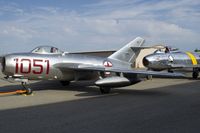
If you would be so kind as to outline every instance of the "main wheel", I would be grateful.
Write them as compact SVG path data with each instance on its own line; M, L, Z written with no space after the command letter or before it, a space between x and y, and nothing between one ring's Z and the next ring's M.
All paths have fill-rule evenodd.
M107 87L100 87L100 90L102 94L106 94L110 93L111 88Z
M70 84L70 81L60 81L60 83L64 86L66 86Z
M149 75L147 76L146 77L147 80L152 80L153 78L153 76L151 75Z
M193 72L193 76L192 74L193 78L193 79L197 79L199 75L199 73L197 72Z
M25 94L30 95L33 93L32 89L31 88L27 88Z

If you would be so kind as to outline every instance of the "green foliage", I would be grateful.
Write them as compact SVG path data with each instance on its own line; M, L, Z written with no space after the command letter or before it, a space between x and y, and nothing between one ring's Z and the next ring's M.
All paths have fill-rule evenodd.
M194 52L200 52L200 49L195 49Z

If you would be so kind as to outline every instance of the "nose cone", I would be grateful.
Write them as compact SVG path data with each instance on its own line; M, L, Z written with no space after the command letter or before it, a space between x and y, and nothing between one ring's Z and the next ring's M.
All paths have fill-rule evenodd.
M149 57L144 57L143 60L143 64L146 68L147 67L149 66L149 62L150 62L148 58Z

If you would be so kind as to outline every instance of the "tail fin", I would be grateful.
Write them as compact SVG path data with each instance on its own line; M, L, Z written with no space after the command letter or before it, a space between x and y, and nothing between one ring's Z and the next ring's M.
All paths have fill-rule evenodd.
M139 47L143 45L145 41L143 38L139 37L137 37L137 38L130 42L119 50L117 51L113 54L108 57L109 58L115 60L121 61L124 62L128 62L130 63L134 61L140 52L140 49L134 49L134 47Z

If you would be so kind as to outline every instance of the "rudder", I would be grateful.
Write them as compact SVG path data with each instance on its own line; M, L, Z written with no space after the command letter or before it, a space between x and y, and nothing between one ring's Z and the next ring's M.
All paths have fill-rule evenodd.
M134 47L140 47L144 44L145 40L143 38L139 37L137 37L137 38L130 42L126 45L117 51L113 54L108 57L109 58L115 60L121 61L124 62L128 62L130 63L134 61L140 52L140 49L134 49Z

